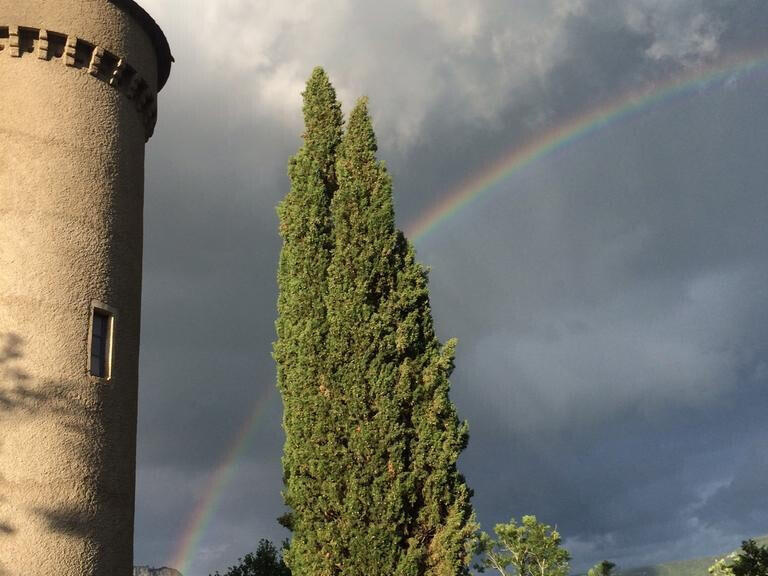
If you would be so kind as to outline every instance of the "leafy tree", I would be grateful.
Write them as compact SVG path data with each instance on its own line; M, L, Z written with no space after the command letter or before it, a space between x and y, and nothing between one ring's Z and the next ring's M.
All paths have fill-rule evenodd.
M262 539L259 543L255 553L249 553L243 558L238 558L238 564L229 568L223 576L290 576L291 572L284 563L280 553L272 543L268 540ZM217 570L214 576L221 576Z
M735 559L731 567L732 573L736 576L768 576L768 547L759 545L752 539L742 542L742 550Z
M286 561L296 574L324 574L328 571L322 557L331 537L327 530L328 522L339 514L340 499L337 480L341 471L337 465L341 445L336 433L328 390L326 351L327 322L325 302L327 290L326 278L332 248L330 202L336 188L335 153L343 133L341 106L324 71L318 68L313 71L303 94L305 126L303 146L288 164L292 188L278 208L283 245L278 272L279 295L278 300L277 340L274 346L278 384L284 404L283 425L285 433L283 460L284 498L291 512L281 522L293 531L291 547L286 553Z
M343 141L339 144L341 121L336 100L324 72L315 70L304 93L305 143L290 165L292 188L279 210L284 243L278 276L280 289L278 332L275 355L285 411L284 495L291 512L282 522L294 531L286 563L298 576L454 576L467 574L476 527L470 503L471 493L455 465L468 440L466 424L459 421L449 395L455 341L441 345L434 334L425 271L416 261L412 247L394 225L391 180L376 156L377 145L365 99L351 112Z
M710 576L733 576L732 565L737 556L735 552L717 560L713 565L708 568L708 572Z
M613 575L616 564L607 560L603 560L603 561L597 564L589 570L587 576L611 576Z
M520 526L512 519L508 524L497 524L494 529L498 540L494 540L484 533L481 537L479 551L482 555L481 562L477 567L481 572L488 568L494 569L502 576L566 576L569 569L570 554L561 546L560 534L550 526L537 521L536 516L523 516Z

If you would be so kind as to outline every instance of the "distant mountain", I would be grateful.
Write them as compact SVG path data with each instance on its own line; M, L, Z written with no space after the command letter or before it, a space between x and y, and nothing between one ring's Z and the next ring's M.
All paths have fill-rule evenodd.
M155 568L147 566L133 566L133 576L183 576L180 572L172 568L167 567Z
M619 576L708 576L708 568L718 559L726 555L725 554L715 556L701 557L688 560L667 563L624 570L620 569L617 572ZM768 545L768 536L754 538L760 545Z

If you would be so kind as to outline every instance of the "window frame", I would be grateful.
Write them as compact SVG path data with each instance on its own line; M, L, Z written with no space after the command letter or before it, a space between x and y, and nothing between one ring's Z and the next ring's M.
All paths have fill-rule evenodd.
M86 367L86 371L89 377L101 381L108 381L112 379L114 365L115 343L115 333L117 317L117 309L102 302L93 300L91 303L89 316L87 348ZM94 366L92 365L94 336L93 331L95 318L98 314L107 318L107 339L104 352L104 375L96 375L93 371Z

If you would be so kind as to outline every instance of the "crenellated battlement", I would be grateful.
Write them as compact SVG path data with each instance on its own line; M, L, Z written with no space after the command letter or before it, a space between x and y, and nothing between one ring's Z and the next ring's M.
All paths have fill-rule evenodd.
M59 60L66 66L75 70L80 70L111 86L132 101L144 125L146 141L152 136L157 119L157 96L139 72L121 57L101 47L75 36L43 29L13 25L0 26L0 57L9 57L14 58L31 57L46 61Z

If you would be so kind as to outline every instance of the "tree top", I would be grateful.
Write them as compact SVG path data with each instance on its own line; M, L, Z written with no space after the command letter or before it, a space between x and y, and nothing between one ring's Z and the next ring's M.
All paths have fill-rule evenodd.
M345 141L346 153L353 155L375 154L377 150L377 142L368 108L368 97L362 97L358 101L350 114L347 125L347 135Z
M342 139L343 127L343 118L341 108L341 104L337 99L336 92L324 70L320 67L316 67L313 71L302 94L305 125L304 140L304 149L315 162L328 183L333 183L335 177L333 166L335 160L333 156Z

